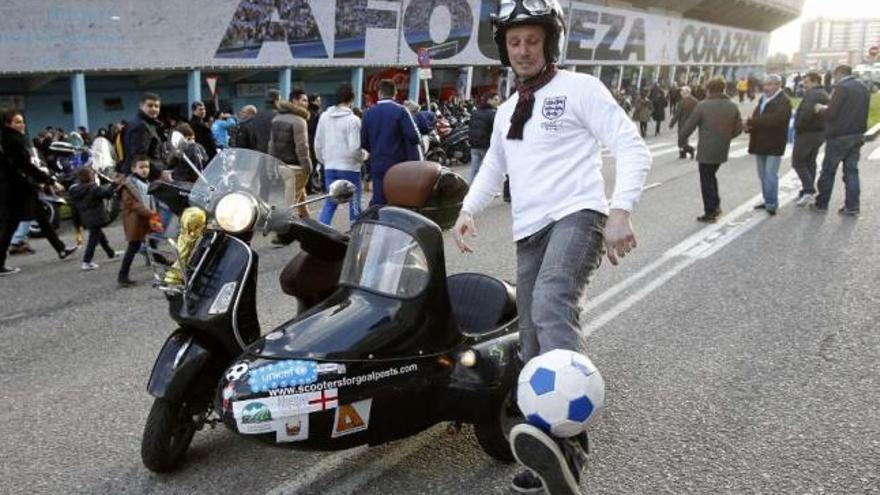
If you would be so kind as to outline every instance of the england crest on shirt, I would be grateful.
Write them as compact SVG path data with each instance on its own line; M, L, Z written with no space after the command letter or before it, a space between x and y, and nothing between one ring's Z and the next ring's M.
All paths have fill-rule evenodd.
M566 100L566 96L558 96L554 97L548 97L543 100L542 115L548 120L554 120L562 116L565 112Z

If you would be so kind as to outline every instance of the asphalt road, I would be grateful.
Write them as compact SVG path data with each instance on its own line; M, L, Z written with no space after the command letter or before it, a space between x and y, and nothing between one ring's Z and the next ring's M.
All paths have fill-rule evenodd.
M719 172L724 220L708 227L693 220L702 211L696 163L676 157L672 133L664 128L664 135L648 140L656 159L634 219L640 247L616 269L605 262L590 287L583 318L592 359L602 371L608 387L606 412L591 432L591 463L582 483L586 493L619 494L692 493L880 494L880 292L876 287L880 265L880 171L880 158L866 159L880 143L865 145L862 161L862 216L858 219L839 217L835 206L842 202L842 184L837 180L832 211L823 214L786 204L775 218L750 209L759 190L752 157L744 154L745 138L734 142L734 159ZM297 452L271 448L220 428L197 433L185 468L169 476L149 473L139 461L140 436L152 398L143 390L156 353L173 326L162 295L149 287L149 273L138 261L132 276L142 284L123 291L115 286L116 262L82 273L78 261L58 262L45 242L37 241L38 254L9 260L23 272L0 281L0 391L4 406L0 411L0 493L180 493L460 494L506 493L516 467L495 462L481 452L468 428L450 437L443 424L418 436L379 447L332 453ZM480 271L512 279L515 267L508 206L498 200L478 220L477 253L461 256L446 238L448 272ZM259 308L264 331L294 314L294 303L278 289L277 273L296 249L272 249L260 238ZM120 226L108 230L111 243L123 246ZM783 180L783 198L792 192Z

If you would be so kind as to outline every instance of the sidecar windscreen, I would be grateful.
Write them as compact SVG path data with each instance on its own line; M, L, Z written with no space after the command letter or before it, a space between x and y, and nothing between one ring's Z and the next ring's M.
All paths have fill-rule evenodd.
M359 223L353 228L351 242L346 254L340 279L341 284L376 292L388 296L403 298L411 298L419 295L427 287L429 280L429 269L425 254L418 242L406 232L384 225L372 223Z

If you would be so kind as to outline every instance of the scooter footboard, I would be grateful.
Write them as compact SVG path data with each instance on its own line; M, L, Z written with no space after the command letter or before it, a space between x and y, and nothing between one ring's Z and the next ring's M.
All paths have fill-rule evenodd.
M147 390L152 396L177 402L183 398L188 388L197 378L212 356L212 352L197 339L191 332L182 329L174 332L166 341L156 360L147 385Z

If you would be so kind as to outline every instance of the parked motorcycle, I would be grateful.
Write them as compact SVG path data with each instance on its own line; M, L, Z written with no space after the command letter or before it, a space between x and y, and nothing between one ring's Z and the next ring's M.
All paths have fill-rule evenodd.
M484 274L446 275L441 228L421 213L437 214L446 227L460 205L462 180L435 164L412 162L395 166L386 177L385 192L392 206L369 208L354 226L349 237L314 221L293 218L289 208L260 200L259 177L281 163L256 151L233 149L219 152L190 191L189 202L197 207L182 212L177 282L173 268L161 286L169 299L171 316L179 326L167 340L157 358L147 388L155 398L142 438L142 461L151 471L166 472L180 467L196 430L222 422L232 431L273 444L305 449L330 450L365 444L374 445L413 435L439 422L475 423L478 442L489 455L507 461L512 460L506 432L520 419L511 394L519 369L515 291L511 285ZM257 253L249 246L253 234L274 231L288 242L299 241L302 251L282 273L283 291L296 297L302 312L262 336L256 310ZM353 194L353 185L339 180L330 185L329 199L345 203ZM435 201L443 192L458 198L448 204Z

